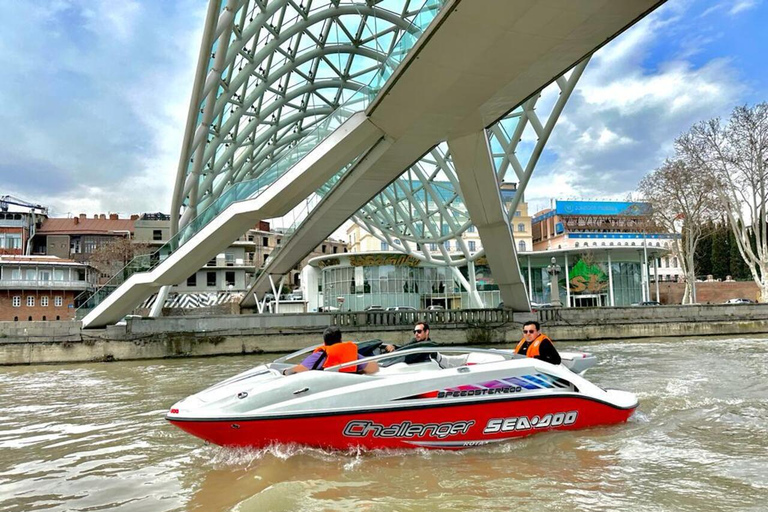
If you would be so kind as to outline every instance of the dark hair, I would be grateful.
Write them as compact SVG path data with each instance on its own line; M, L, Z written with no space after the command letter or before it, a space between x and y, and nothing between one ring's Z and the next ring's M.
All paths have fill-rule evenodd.
M537 332L538 331L540 330L540 325L538 321L528 321L524 323L523 326L524 327L528 325L534 325L534 326Z
M332 345L341 342L342 334L340 328L337 326L330 326L325 329L323 334L323 338L325 345Z
M425 321L420 321L416 322L415 326L419 325L423 325L423 327L425 331L430 329L429 324Z

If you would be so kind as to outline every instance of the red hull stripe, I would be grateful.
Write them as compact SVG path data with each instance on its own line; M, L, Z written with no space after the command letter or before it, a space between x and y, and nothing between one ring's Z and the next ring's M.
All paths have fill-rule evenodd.
M532 400L503 400L481 403L463 403L448 407L413 408L406 410L397 410L338 413L323 416L311 415L294 418L259 418L259 421L233 420L184 421L168 417L170 422L191 434L218 445L231 446L265 447L274 444L295 444L343 450L355 447L370 448L420 448L459 449L492 443L549 430L569 430L625 422L634 409L617 408L600 401L571 396Z
M237 417L223 417L199 419L195 418L173 417L166 416L167 420L177 422L219 421L230 422L266 421L292 419L300 419L306 417L324 417L342 415L351 415L374 414L385 412L420 411L429 411L434 409L450 407L458 407L470 405L482 405L486 406L503 402L513 402L535 400L540 401L565 398L574 398L585 401L595 402L617 410L625 410L632 411L637 407L637 403L630 407L624 408L595 398L571 394L556 394L552 393L544 396L505 396L497 398L488 398L484 399L469 397L462 400L443 403L436 403L432 400L427 404L410 404L406 406L390 407L382 407L374 409L334 410L335 411L299 413L269 416Z

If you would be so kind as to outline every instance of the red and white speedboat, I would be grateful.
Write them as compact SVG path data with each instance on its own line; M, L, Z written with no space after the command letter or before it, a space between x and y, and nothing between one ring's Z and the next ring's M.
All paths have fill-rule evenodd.
M377 374L365 375L334 371L343 366L283 376L281 371L294 365L287 362L310 352L309 348L237 375L176 403L165 417L168 421L189 433L217 445L259 447L280 443L291 443L332 449L365 448L420 448L459 449L493 443L548 430L569 430L625 422L638 405L637 397L629 392L603 389L591 383L579 374L595 363L594 356L580 353L563 353L563 365L554 365L534 359L516 356L511 351L440 347L412 349L371 357L383 366ZM444 369L434 360L409 365L401 362L384 367L390 359L409 354L436 352L461 365Z

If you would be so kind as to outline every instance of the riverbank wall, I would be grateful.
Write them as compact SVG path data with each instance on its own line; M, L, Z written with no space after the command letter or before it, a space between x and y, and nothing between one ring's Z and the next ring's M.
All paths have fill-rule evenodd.
M543 330L556 341L586 342L591 340L768 334L768 304L746 304L608 308L571 308L543 309L534 313L517 313L498 309L476 310L324 313L304 314L191 316L149 318L130 318L123 324L96 330L82 329L79 322L0 322L0 365L63 363L288 352L320 343L323 329L329 325L340 325L345 339L364 340L377 338L394 343L402 343L411 338L411 328L416 321L425 320L430 323L432 339L441 343L455 345L482 345L501 344L509 346L519 340L522 323L529 320L540 320Z

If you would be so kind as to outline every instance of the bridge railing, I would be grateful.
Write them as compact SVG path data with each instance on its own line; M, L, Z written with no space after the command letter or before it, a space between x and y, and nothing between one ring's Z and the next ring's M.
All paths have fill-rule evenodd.
M332 325L361 327L366 326L412 326L419 322L425 321L431 325L459 324L464 325L481 325L490 324L499 325L513 322L513 311L505 309L469 309L467 310L417 310L393 311L343 312L331 313Z

